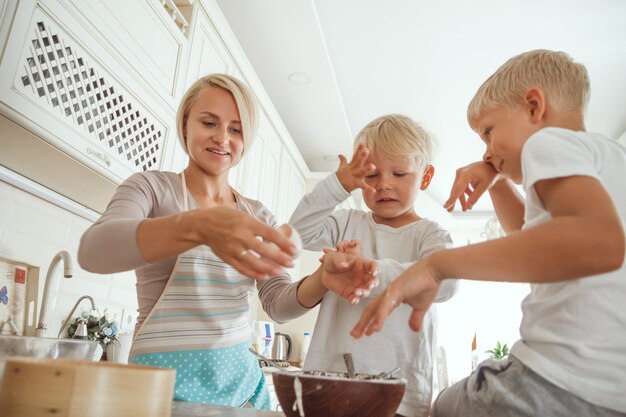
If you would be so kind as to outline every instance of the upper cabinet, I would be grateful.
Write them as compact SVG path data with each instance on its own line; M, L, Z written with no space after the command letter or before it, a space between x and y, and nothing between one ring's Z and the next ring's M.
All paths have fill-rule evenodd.
M309 171L215 1L197 0L187 9L188 23L171 0L118 0L96 1L72 0L0 0L0 47L3 51L0 66L0 112L73 159L117 185L134 172L157 169L179 171L186 166L187 156L177 140L176 113L184 92L197 79L207 74L219 72L237 76L253 90L261 106L262 119L256 142L239 165L229 173L232 184L245 195L261 201L284 223L304 192L304 178ZM0 155L0 163L10 157Z
M134 26L123 20L124 13L115 12L114 6L123 6L121 1L103 2L21 1L16 9L0 66L0 100L6 114L47 141L117 183L136 171L162 168L170 137L175 134L172 128L174 98L180 78L175 69L186 49L186 41L174 23L163 18L164 10L151 6L152 2L124 2L124 7L141 8L133 11ZM163 43L163 53L152 42L143 42L140 33L142 28L157 32L158 43ZM150 65L165 57L170 64Z

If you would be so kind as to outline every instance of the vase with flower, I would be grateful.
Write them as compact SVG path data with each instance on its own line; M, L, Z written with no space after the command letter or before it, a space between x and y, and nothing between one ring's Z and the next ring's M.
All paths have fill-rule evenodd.
M87 331L87 339L98 341L103 351L103 361L106 357L107 347L112 343L119 343L118 336L118 331L119 327L117 321L109 317L106 308L102 314L97 310L84 311L80 316L73 319L69 325L68 330L68 335L71 339L74 337L80 324L85 324Z

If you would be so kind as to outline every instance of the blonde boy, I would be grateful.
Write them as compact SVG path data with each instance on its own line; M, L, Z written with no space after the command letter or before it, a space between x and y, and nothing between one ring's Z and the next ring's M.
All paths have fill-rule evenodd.
M626 280L624 222L626 218L626 149L604 135L585 132L583 114L589 95L589 81L585 67L561 52L537 50L519 55L508 61L481 86L468 107L468 120L487 146L483 160L459 170L446 207L452 211L457 198L465 211L488 189L499 219L509 235L502 239L436 253L411 266L376 300L368 306L352 333L356 337L381 330L384 321L393 309L405 303L413 308L409 326L417 330L441 283L450 278L531 283L531 292L522 304L521 340L513 346L509 360L485 362L470 376L442 393L433 405L433 416L626 416ZM526 193L526 202L515 191L513 183L522 184Z
M290 223L301 235L305 248L315 250L338 246L339 250L362 252L363 257L379 260L379 276L382 289L395 277L414 262L435 251L452 245L449 234L433 222L422 218L414 211L414 204L418 191L427 189L435 171L429 164L432 150L432 139L421 126L406 116L388 115L376 119L363 128L355 139L356 150L351 163L340 155L340 166L337 171L318 184L312 192L304 197L290 219ZM433 308L427 313L423 330L418 333L411 332L406 326L411 310L407 305L382 333L364 343L348 336L350 329L363 310L362 305L355 305L335 294L329 292L323 298L304 369L335 371L346 371L342 353L352 353L357 372L377 374L400 367L399 375L408 380L406 392L398 411L403 416L427 416L432 394L432 378L435 341L436 314ZM371 212L356 210L335 210L336 206L348 198L355 188L363 188L363 199ZM455 293L456 282L449 282L440 292L436 301L445 301ZM372 289L373 295L380 293L380 289Z

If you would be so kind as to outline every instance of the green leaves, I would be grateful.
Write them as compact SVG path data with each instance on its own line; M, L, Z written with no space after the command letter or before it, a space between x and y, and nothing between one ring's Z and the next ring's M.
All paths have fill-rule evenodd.
M489 353L491 358L496 359L504 359L509 353L509 349L507 344L505 343L502 345L500 341L497 341L496 347L493 349L491 349L484 352Z
M98 341L105 350L108 343L117 341L118 323L114 320L109 320L106 308L103 314L96 310L90 311L84 311L80 316L73 319L68 328L68 335L70 338L74 336L79 323L86 323L88 334L88 339Z

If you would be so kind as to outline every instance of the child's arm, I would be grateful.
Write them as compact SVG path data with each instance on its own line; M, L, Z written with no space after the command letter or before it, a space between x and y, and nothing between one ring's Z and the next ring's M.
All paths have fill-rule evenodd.
M343 214L339 212L333 213L336 206L348 198L353 189L369 187L365 182L365 177L369 171L375 169L367 160L369 153L365 147L359 146L351 162L347 163L344 156L340 155L341 164L336 173L329 176L316 185L312 192L303 197L289 220L289 224L295 228L301 236L304 249L320 250L326 247L334 247L343 237L343 231L340 226L345 223L337 218Z
M458 199L463 211L470 210L482 195L488 190L498 219L503 229L508 233L521 229L524 221L524 202L512 183L500 175L490 164L480 161L458 169L456 175L449 198L443 205L449 211L453 210Z
M553 218L544 223L512 234L504 238L458 248L436 252L406 270L384 293L368 306L352 333L354 337L380 330L386 318L394 308L403 303L411 305L414 310L409 322L412 329L419 330L424 315L434 298L443 280L456 277L473 280L488 281L545 283L590 277L617 269L623 265L626 245L623 226L611 198L597 179L585 176L572 176L545 180L534 183L535 191Z
M373 299L382 293L397 277L414 264L414 261L404 262L400 262L393 259L386 258L378 260L378 264L377 285L369 291L358 294L358 298ZM422 259L436 251L444 249L452 246L452 241L448 232L441 229L433 224L421 238L419 244L415 245L415 257L412 259ZM458 288L458 280L451 279L444 282L440 287L433 302L444 302L450 299L456 292ZM360 242L356 240L350 241L342 241L337 246L337 252L345 252L361 256Z

